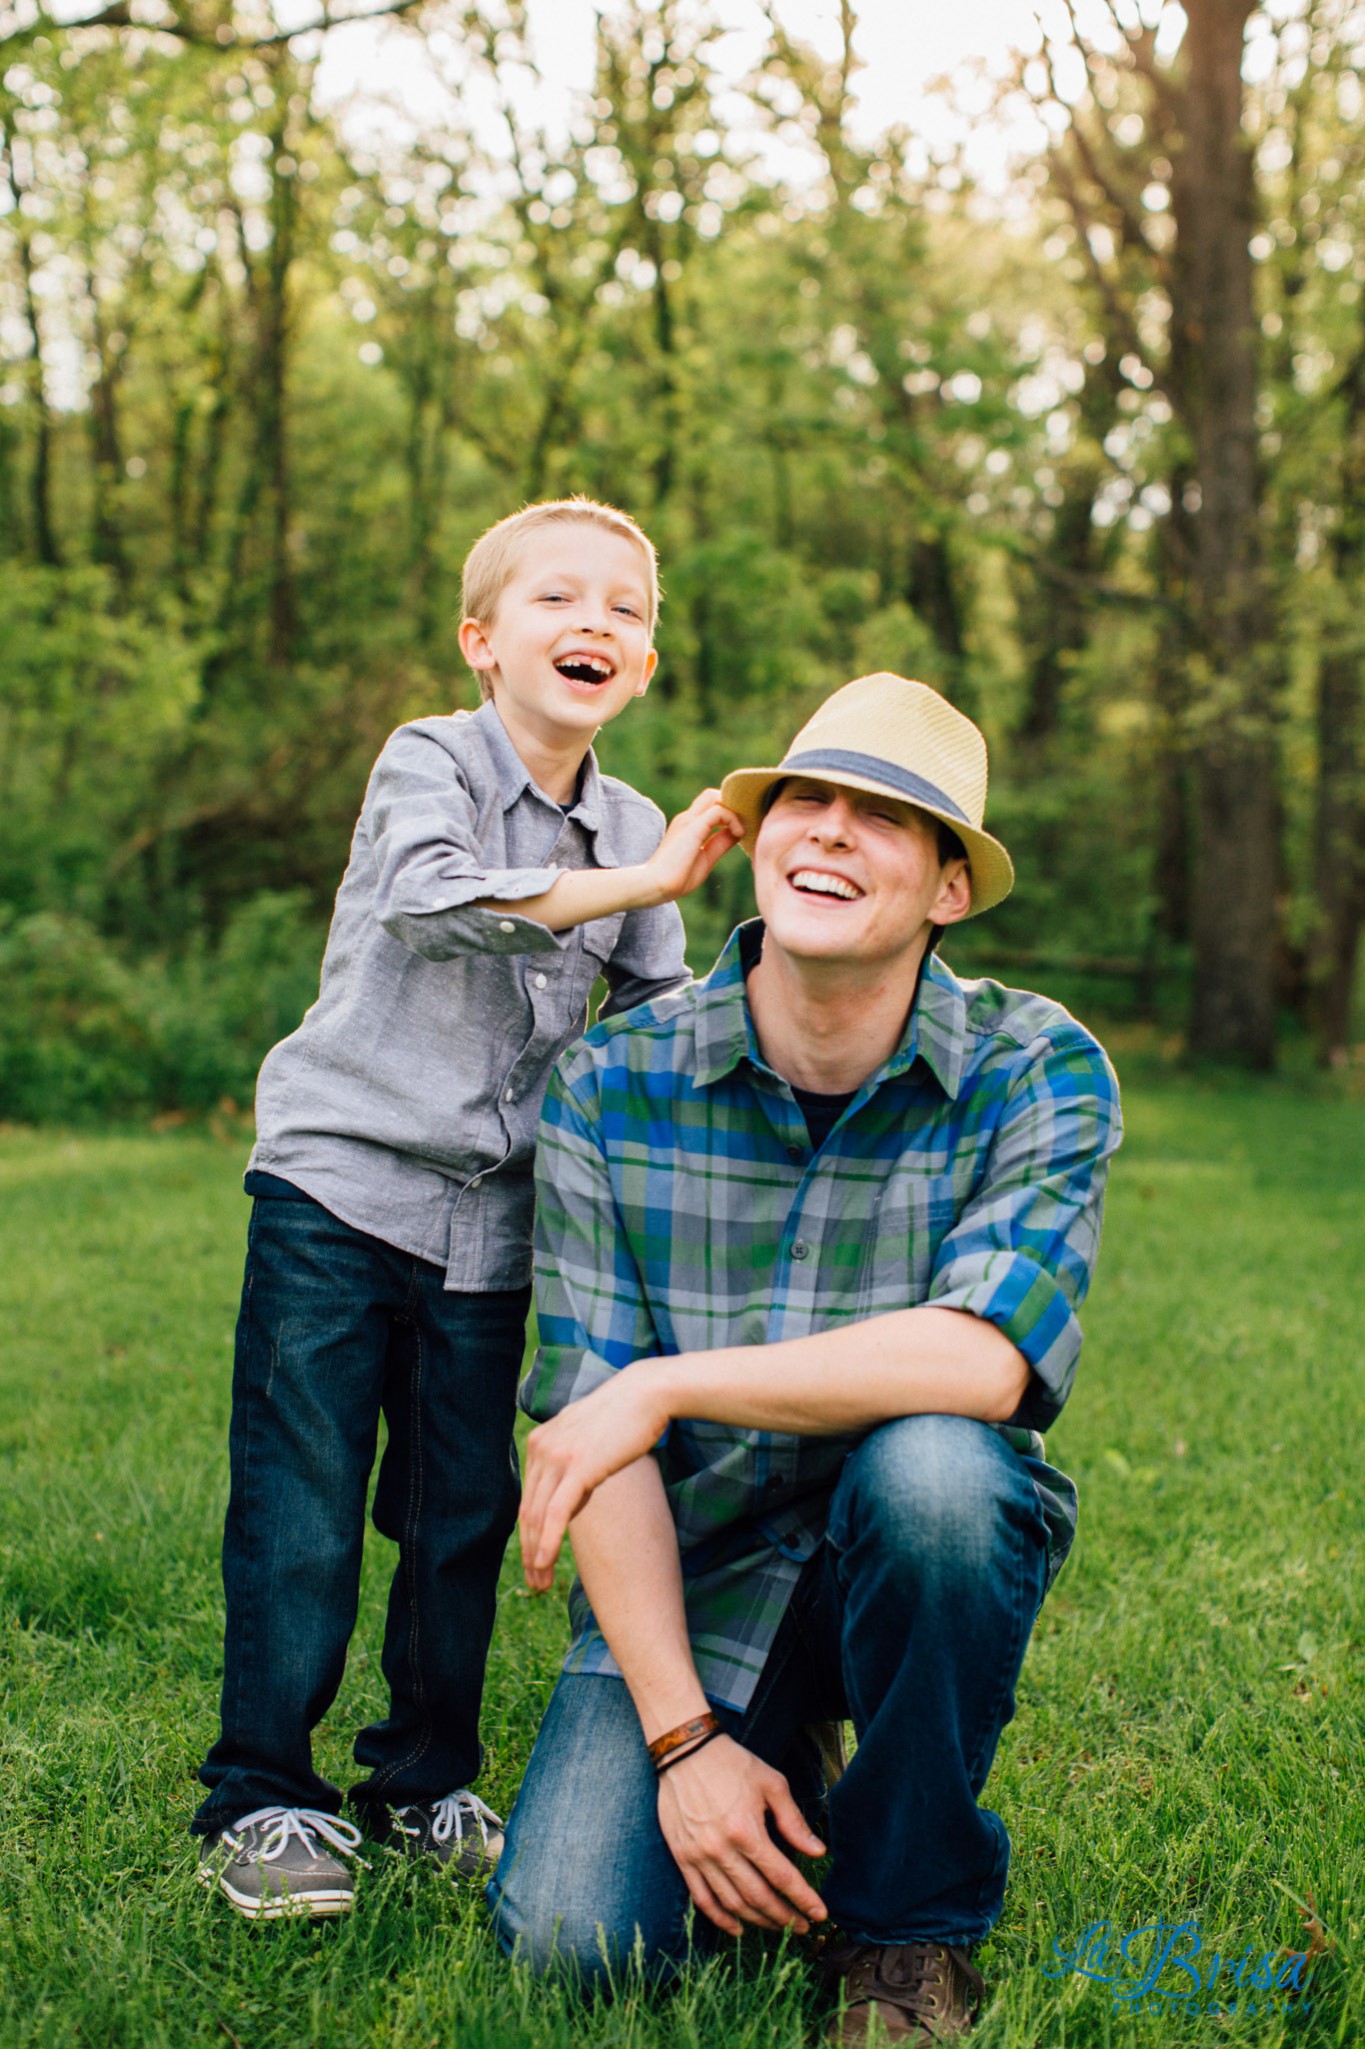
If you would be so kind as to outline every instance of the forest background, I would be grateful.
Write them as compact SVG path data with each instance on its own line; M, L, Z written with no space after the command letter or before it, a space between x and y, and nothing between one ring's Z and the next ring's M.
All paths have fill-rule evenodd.
M352 5L400 21L450 88L441 118L353 127L314 92L332 15L273 16L232 0L118 0L65 25L31 0L8 0L0 26L0 1116L28 1120L245 1105L260 1056L311 1001L331 901L372 758L399 720L475 701L456 649L459 563L477 533L526 498L583 490L628 507L659 542L666 588L656 685L603 740L603 762L675 810L735 762L766 760L832 685L876 667L924 677L984 724L994 763L989 822L1016 854L1021 884L1002 911L953 939L951 961L1141 1019L1193 1056L1267 1068L1287 1046L1345 1068L1360 1037L1365 625L1365 9L1342 0L1081 0L1019 9L1020 54L975 86L981 121L1029 116L1045 143L983 188L962 146L895 128L869 141L855 123L857 5L832 7L839 34L819 53L793 37L774 7L751 75L720 90L705 6L623 0L598 20L595 86L562 128L536 113L534 45L520 0ZM702 970L747 902L747 870L732 859L688 907L691 962Z

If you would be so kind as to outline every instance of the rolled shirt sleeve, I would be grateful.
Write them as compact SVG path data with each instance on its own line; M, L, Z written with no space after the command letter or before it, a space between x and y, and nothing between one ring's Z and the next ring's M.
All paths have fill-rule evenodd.
M928 1298L932 1305L966 1311L998 1326L1026 1358L1034 1374L1013 1423L1043 1430L1057 1417L1070 1391L1082 1343L1078 1312L1095 1265L1108 1164L1122 1137L1117 1083L1108 1061L1089 1035L1073 1027L1030 1045L1003 1105L975 1192L939 1245Z
M369 837L377 870L374 914L386 931L426 959L446 960L466 952L522 953L555 951L563 945L563 936L511 910L516 901L545 893L563 871L557 866L507 868L490 865L481 847L486 838L472 793L453 771L449 752L418 727L404 727L390 738L372 773L359 829ZM478 900L494 898L496 908L472 908Z

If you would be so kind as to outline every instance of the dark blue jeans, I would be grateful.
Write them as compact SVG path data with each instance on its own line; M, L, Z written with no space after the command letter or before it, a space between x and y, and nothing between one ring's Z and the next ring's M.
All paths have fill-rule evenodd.
M1002 1909L1009 1854L1006 1826L978 1803L1003 1729L1013 1713L1014 1688L1047 1577L1046 1530L1029 1464L984 1423L931 1414L892 1421L872 1432L850 1456L831 1500L827 1540L803 1576L748 1710L723 1716L738 1740L787 1774L799 1801L810 1785L808 1721L851 1715L858 1738L857 1753L829 1795L826 1840L833 1855L822 1892L833 1922L856 1939L883 1944L927 1939L966 1945L985 1936ZM647 1968L666 1975L687 1954L688 1895L657 1823L657 1782L625 1684L609 1676L565 1675L556 1687L508 1827L506 1846L488 1895L501 1941L540 1970L569 1960L588 1983L638 1950ZM697 1915L692 1939L704 1949L716 1932Z
M382 1411L389 1428L372 1510L376 1527L399 1545L382 1652L391 1705L386 1719L360 1731L354 1756L369 1775L354 1796L377 1803L433 1800L471 1781L479 1767L478 1719L500 1562L517 1513L519 1485L512 1430L530 1290L445 1294L442 1270L352 1228L310 1199L254 1201L237 1335L230 1435L231 1487L223 1550L226 1622L221 1732L199 1774L210 1791L192 1826L205 1834L267 1804L338 1810L342 1794L314 1771L310 1735L336 1696L357 1611L367 1489Z

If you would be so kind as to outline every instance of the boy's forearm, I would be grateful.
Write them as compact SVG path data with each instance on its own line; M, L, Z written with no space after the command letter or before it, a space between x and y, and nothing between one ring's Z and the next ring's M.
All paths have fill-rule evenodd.
M726 851L739 842L743 830L739 820L720 803L718 790L706 789L670 823L653 855L645 862L626 867L564 871L544 893L501 906L558 932L620 912L653 908L688 894L703 882ZM495 900L484 900L480 908L498 908Z
M675 1527L656 1460L647 1454L604 1482L570 1526L570 1535L579 1574L594 1614L627 1684L647 1741L705 1711L707 1704L691 1653L683 1599L681 1570Z
M645 864L619 868L564 870L549 889L538 895L505 901L490 898L478 900L473 907L491 911L501 910L540 923L552 932L566 931L584 923L620 912L652 907L666 899Z

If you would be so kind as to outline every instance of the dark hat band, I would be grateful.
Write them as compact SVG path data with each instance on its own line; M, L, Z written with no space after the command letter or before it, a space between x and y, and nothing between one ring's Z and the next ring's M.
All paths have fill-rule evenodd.
M781 774L803 773L818 778L822 772L853 775L878 782L912 802L946 812L974 831L979 829L957 803L930 781L881 758L849 750L817 749L788 757L781 765Z

